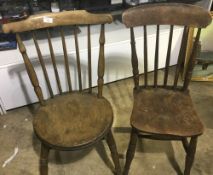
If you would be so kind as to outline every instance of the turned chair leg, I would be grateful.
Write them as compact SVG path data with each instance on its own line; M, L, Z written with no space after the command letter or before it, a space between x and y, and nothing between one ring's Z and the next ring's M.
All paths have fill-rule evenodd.
M120 165L119 158L115 142L114 138L112 134L112 131L110 130L106 138L107 143L111 152L111 154L115 167L115 171L116 175L121 175L121 169Z
M184 175L190 175L190 171L192 167L193 163L196 150L197 142L197 136L194 136L193 138L192 136L188 147L187 152L186 158L185 165Z
M50 150L47 146L42 143L41 145L40 160L40 175L48 175L48 160L49 150Z
M131 163L134 157L136 146L138 137L136 132L134 132L136 131L132 129L131 133L130 140L128 148L126 155L126 161L124 169L124 171L123 175L128 175Z

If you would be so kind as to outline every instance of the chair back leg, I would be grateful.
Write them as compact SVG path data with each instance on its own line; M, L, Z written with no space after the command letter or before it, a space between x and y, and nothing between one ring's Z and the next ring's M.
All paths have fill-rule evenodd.
M188 147L187 152L186 158L185 165L184 175L190 175L190 173L193 163L196 150L197 142L197 136L193 136L193 138L192 136Z
M134 157L136 146L138 137L136 132L133 128L131 132L130 140L128 148L126 155L126 162L125 164L124 171L123 175L128 175L131 163Z

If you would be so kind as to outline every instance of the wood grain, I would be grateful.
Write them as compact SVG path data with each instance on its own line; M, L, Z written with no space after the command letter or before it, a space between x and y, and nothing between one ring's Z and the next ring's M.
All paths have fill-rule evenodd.
M114 20L110 14L93 14L88 12L84 10L79 10L75 11L66 11L54 13L45 13L41 14L33 15L26 19L22 21L14 22L2 25L2 29L4 33L12 33L28 31L32 30L45 28L57 26L73 25L84 24L97 24L110 23Z
M176 3L157 3L155 4L148 4L129 9L129 10L125 11L122 16L123 23L128 27L132 27L144 25L151 25L156 24L167 25L165 24L174 25L179 25L183 26L188 25L191 27L205 27L212 22L211 17L211 16L209 12L208 12L204 9L198 6L188 4ZM157 14L159 15L154 15Z

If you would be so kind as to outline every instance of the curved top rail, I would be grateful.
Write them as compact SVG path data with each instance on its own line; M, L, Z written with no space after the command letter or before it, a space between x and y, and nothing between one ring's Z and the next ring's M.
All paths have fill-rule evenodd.
M73 11L66 11L54 13L45 13L41 14L33 15L26 19L21 21L4 24L2 28L4 33L14 33L27 31L44 28L57 26L74 25L95 24L111 23L113 20L112 15L108 14L93 14L88 12L84 10L77 10Z
M212 19L210 13L206 10L198 6L188 4L176 3L158 3L154 4L149 4L143 5L129 9L124 12L122 16L123 23L128 27L133 27L143 25L155 25L153 24L165 25L169 24L170 25L177 25L195 27L201 28L205 27L211 23Z

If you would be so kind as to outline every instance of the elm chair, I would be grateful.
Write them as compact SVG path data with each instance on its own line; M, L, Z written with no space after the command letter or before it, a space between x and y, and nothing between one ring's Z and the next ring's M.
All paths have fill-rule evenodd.
M188 87L191 77L193 68L195 61L201 29L207 26L211 21L211 17L208 12L201 8L196 6L183 4L171 3L158 3L156 4L149 4L129 9L124 12L122 16L123 23L130 29L132 61L134 88L133 92L134 96L133 110L132 111L130 122L132 128L130 140L126 156L126 161L124 171L124 175L128 174L132 160L133 160L136 146L138 138L144 138L158 140L175 140L182 141L186 154L184 175L189 175L193 162L196 149L197 139L203 132L203 126L193 106ZM171 71L170 65L173 36L173 31L175 26L183 26L183 32L180 49L174 75L168 78L168 72ZM168 40L169 41L162 44L168 44L165 65L163 81L160 83L161 81L158 70L159 64L162 58L159 55L160 51L160 25L168 25L170 29ZM144 46L138 47L136 48L143 48L144 78L144 82L139 81L139 71L137 54L135 44L134 27L136 27L140 25L144 32ZM184 63L189 27L198 28L195 39L186 74L182 81L178 82L180 74L181 66ZM152 79L149 73L148 66L151 67L151 62L148 56L150 52L148 54L148 38L147 36L149 25L156 25L156 42L154 44L154 58L153 65L154 69L153 73L154 75Z
M48 158L49 150L52 149L66 151L71 151L83 149L92 146L106 138L115 166L115 174L120 175L121 171L119 161L116 145L111 131L111 127L113 122L113 112L110 103L102 96L104 69L104 54L105 32L104 27L106 23L112 23L112 16L109 14L92 14L80 9L79 11L67 11L56 13L49 13L34 15L25 20L6 24L2 27L5 33L16 33L17 42L25 64L26 69L40 103L40 107L34 116L33 123L34 132L41 142L40 165L40 175L48 175ZM50 98L45 100L36 73L34 67L29 58L23 40L21 33L27 31L32 34L33 40L38 57L49 92ZM83 82L82 75L78 38L77 25L85 25L87 31L88 59L88 89L83 91L82 87ZM92 58L90 26L94 24L101 26L99 42L100 42L98 65L98 71L97 69L98 78L97 82L98 86L98 93L92 92L92 64L95 64ZM74 37L76 52L76 73L78 81L78 90L73 90L73 86L71 78L70 61L67 48L63 27L63 26L71 25L74 30ZM58 27L61 38L61 43L64 61L65 76L67 80L67 88L63 90L59 72L57 68L57 57L55 56L51 33L53 27ZM46 30L46 41L49 47L51 58L51 63L54 71L51 71L55 76L58 94L54 93L46 65L41 52L42 50L40 46L36 30L42 30L40 29ZM72 33L70 27L70 34Z

